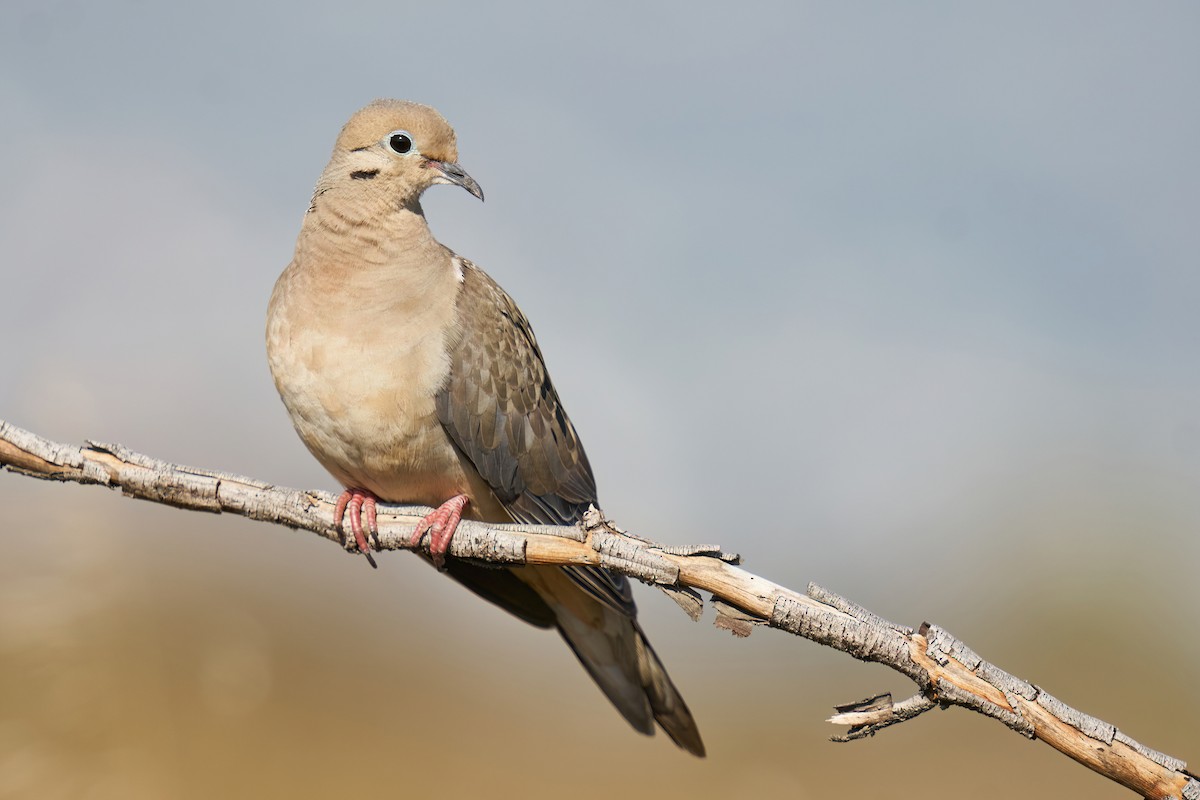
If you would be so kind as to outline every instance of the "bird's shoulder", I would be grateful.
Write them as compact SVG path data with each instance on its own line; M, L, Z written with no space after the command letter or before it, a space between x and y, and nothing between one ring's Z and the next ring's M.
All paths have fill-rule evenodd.
M502 414L529 415L540 409L558 414L561 427L571 428L545 365L544 358L531 324L512 298L490 275L469 260L456 256L460 279L460 287L456 301L456 323L447 344L447 350L451 360L447 400L456 406L463 402L481 410L485 404L494 404Z
M514 334L518 334L531 353L541 359L541 351L538 345L530 322L513 299L488 273L471 261L454 254L460 282L457 304L460 323L465 330L472 331L487 323L499 327L511 327Z

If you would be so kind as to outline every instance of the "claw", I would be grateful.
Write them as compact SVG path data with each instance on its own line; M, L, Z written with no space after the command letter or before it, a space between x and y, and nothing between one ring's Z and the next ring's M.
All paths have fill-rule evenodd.
M363 553L373 569L378 566L371 553L371 546L362 525L362 514L365 510L367 521L366 532L377 538L378 534L376 506L377 497L372 493L363 489L346 489L338 498L335 509L335 520L339 528L345 536L344 519L348 510L351 531L358 550Z
M410 539L412 545L416 546L427 531L430 535L430 556L435 566L440 572L444 567L447 549L461 519L463 511L468 502L467 495L458 495L448 500L438 508L426 515L416 527Z

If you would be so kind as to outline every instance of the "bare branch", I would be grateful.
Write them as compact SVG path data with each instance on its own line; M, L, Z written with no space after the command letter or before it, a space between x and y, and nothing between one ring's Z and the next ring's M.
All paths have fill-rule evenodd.
M915 717L936 705L965 707L998 720L1022 735L1041 740L1082 764L1146 797L1200 800L1200 778L1187 771L1184 762L1141 745L1111 725L1068 706L1040 688L989 664L941 627L927 623L915 629L895 624L813 584L802 594L736 567L739 559L714 545L667 546L625 533L593 508L578 527L501 525L464 521L450 545L451 556L503 564L592 564L608 568L662 588L695 620L703 608L698 589L711 593L719 626L744 637L759 625L768 625L828 646L862 660L884 664L914 680L920 691L913 697L894 704L889 694L838 707L829 721L851 727L834 741L852 741ZM328 493L279 488L251 478L175 465L110 445L91 442L82 447L57 444L0 420L0 467L37 478L106 485L128 496L190 509L232 513L316 533L351 549L334 524L334 496ZM409 535L428 508L379 505L379 549L409 549Z

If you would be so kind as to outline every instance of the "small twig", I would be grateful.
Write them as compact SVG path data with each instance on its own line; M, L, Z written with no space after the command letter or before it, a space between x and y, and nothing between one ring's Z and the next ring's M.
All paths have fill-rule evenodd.
M838 713L825 720L834 724L850 726L846 734L830 737L833 742L846 742L872 736L879 730L894 724L908 720L936 706L935 702L922 694L918 694L897 703L893 703L891 694L887 693L849 704L834 706Z
M1039 739L1099 773L1147 797L1200 800L1200 782L1181 761L1141 745L1110 724L1073 709L1041 689L990 664L944 630L926 622L918 630L895 624L813 584L804 595L736 567L739 558L713 545L670 547L624 533L594 508L578 526L495 525L465 520L450 545L450 556L504 564L589 564L602 566L662 588L695 619L703 608L698 590L711 592L719 626L745 637L758 625L769 625L866 660L884 664L914 680L920 693L896 704L886 695L839 707L830 721L851 727L838 741L856 740L916 716L936 705L957 705L990 716L1029 738ZM237 475L183 467L135 453L117 445L89 443L82 448L58 444L0 421L0 465L11 471L44 479L100 484L121 490L125 495L190 509L230 513L310 531L351 548L335 526L333 494L282 488ZM379 505L379 549L410 549L409 534L429 509L423 507Z

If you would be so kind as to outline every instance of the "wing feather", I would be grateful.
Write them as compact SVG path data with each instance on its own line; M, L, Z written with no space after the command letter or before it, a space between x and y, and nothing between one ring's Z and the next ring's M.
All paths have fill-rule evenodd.
M562 525L576 524L590 505L597 503L594 477L585 452L551 382L530 324L514 302L486 273L462 259L463 280L458 301L458 327L448 344L451 366L448 382L436 398L439 420L457 447L464 453L514 519L520 522ZM577 585L610 607L630 616L636 613L628 581L624 577L593 566L563 568Z

